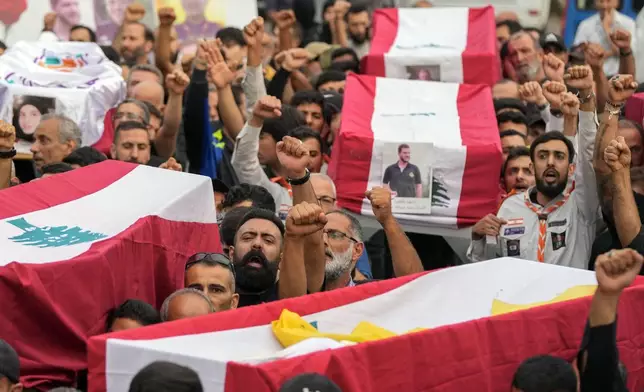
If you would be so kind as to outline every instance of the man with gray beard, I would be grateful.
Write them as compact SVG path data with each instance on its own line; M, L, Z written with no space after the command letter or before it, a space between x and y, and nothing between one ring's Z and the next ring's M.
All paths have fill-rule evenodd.
M323 235L325 263L324 268L324 280L319 290L308 292L325 291L352 286L370 281L353 282L351 273L364 250L363 235L360 223L353 215L343 210L332 210L324 214L322 207L316 204L304 202L294 206L289 213L286 224L286 231L280 278L282 280L285 267L288 267L288 281L293 282L306 282L307 269L312 267L302 262L305 257L310 257L311 249L304 250L303 237L322 230ZM404 231L394 217L391 210L391 191L381 187L377 187L366 193L366 197L370 200L375 217L382 226L389 244L395 275L399 277L423 271L423 266L417 253ZM295 293L302 293L304 286L298 289Z

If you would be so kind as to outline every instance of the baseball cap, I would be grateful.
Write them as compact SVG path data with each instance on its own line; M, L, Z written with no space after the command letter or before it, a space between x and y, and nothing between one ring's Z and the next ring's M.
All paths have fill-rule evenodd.
M312 42L305 46L305 50L309 53L309 57L310 59L314 59L318 58L321 54L327 51L333 47L329 44L324 42Z
M541 36L540 43L541 47L544 48L547 46L553 46L557 47L560 51L566 51L567 49L563 39L560 35L553 33L548 33Z
M308 391L323 392L342 392L339 386L325 376L317 373L306 373L294 377L286 381L279 390L279 392L304 392Z
M20 374L20 364L18 355L11 345L10 345L4 340L0 339L0 375L7 377L12 383L18 383Z
M321 91L324 97L325 109L329 111L333 115L341 112L343 104L343 95L335 91L329 90L331 91Z

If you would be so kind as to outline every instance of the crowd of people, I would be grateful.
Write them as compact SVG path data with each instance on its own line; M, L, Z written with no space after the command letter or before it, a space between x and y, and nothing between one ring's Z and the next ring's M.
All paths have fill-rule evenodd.
M32 142L34 181L110 159L211 176L223 253L198 252L185 261L184 287L167 297L160 309L134 298L109 311L104 332L113 332L218 312L419 273L433 266L419 242L428 242L427 236L407 234L392 212L392 192L386 187L376 187L365 192L381 229L368 243L358 218L338 207L335 182L325 173L341 126L346 74L360 71L360 59L370 51L372 7L355 2L327 0L322 10L323 23L316 23L314 1L292 1L292 9L269 9L265 16L252 19L244 28L226 27L199 42L195 54L179 56L180 43L173 25L176 17L172 8L158 8L159 28L154 32L141 22L145 12L139 4L130 4L111 47L102 47L106 56L121 67L126 84L126 98L105 114L104 131L110 142L82 147L80 126L63 114L45 113L32 125L22 112L13 124L0 120L0 190L25 182L16 177L13 162L16 138ZM615 11L617 0L596 0L601 30L581 25L576 45L568 49L558 34L522 28L513 14L499 15L496 31L503 78L492 87L504 163L499 178L499 210L484 217L473 226L467 261L481 262L501 255L595 271L598 283L579 355L574 364L547 355L526 359L516 371L511 388L522 392L578 391L626 391L625 373L616 349L616 317L619 295L643 271L644 238L641 222L642 123L624 118L624 104L640 88L636 80L632 36ZM190 369L162 361L144 368L132 381L130 391L202 391L199 376ZM0 391L21 391L17 353L5 342L0 340ZM341 390L321 375L303 375L286 383L282 390ZM76 25L69 30L70 41L96 42L96 34L88 27ZM56 39L52 15L47 15L42 39ZM376 259L388 259L390 274L372 270ZM431 2L418 1L416 7L431 7Z

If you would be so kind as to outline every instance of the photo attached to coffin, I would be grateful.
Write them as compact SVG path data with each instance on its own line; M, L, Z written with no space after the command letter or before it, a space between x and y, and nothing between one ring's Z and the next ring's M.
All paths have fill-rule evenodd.
M57 98L25 94L21 95L13 95L12 112L12 124L15 128L16 132L16 150L19 152L28 152L30 147L34 140L36 129L40 123L42 116L51 113L55 113L57 108Z
M411 65L405 67L407 72L407 78L411 80L434 81L441 81L441 69L440 65Z
M431 214L432 188L432 168L433 144L429 143L407 142L385 142L381 150L381 170L380 177L382 186L389 189L392 194L392 213L397 214L412 214L427 215Z

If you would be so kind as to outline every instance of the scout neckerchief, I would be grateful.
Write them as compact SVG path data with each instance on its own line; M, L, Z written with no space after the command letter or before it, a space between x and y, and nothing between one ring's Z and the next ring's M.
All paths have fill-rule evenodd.
M544 258L546 245L547 221L548 215L550 214L566 203L570 195L570 193L574 188L574 181L571 187L563 193L562 199L544 208L537 207L530 201L529 191L524 192L524 199L526 206L538 216L539 222L539 233L537 255L537 260L540 262L544 262Z

